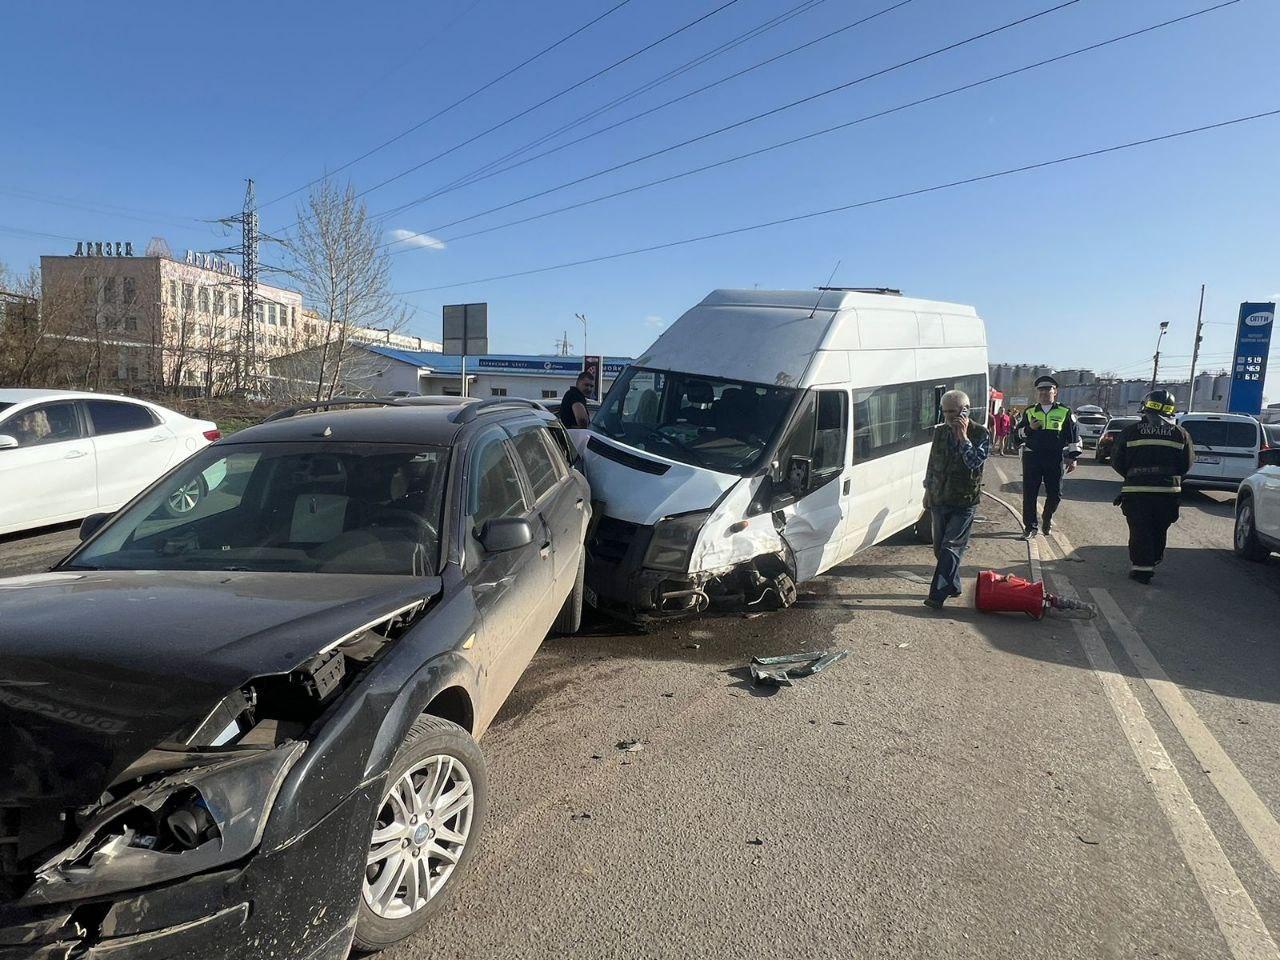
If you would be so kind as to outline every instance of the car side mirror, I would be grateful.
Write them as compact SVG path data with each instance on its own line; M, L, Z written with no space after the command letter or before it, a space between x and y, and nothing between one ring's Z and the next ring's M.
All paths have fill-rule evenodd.
M91 537L109 520L112 515L111 513L94 513L84 518L81 523L79 530L79 540L84 541Z
M486 521L480 530L478 538L486 552L493 553L505 552L530 544L533 540L533 530L528 520L521 518L499 518Z
M1259 466L1267 466L1280 467L1280 448L1268 448L1259 452L1258 458Z
M17 448L19 444L18 440L11 435L0 435L0 450L7 449Z
M796 498L802 497L809 489L812 467L812 458L799 456L793 456L788 459L787 466L787 481L786 486L789 493Z

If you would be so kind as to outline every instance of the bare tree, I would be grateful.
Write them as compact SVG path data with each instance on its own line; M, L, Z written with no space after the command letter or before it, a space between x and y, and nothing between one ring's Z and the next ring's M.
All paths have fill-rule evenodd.
M380 230L370 219L366 207L349 184L344 188L326 179L317 185L299 209L295 236L284 244L294 278L300 285L303 296L320 317L315 338L298 356L305 357L306 380L313 384L315 400L331 397L342 383L369 378L368 365L379 362L357 347L353 332L362 327L379 327L397 332L405 326L411 314L391 293L388 255L380 243Z

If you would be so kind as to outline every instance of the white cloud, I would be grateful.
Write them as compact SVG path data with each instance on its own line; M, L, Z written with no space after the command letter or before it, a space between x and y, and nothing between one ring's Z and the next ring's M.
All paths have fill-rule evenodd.
M403 228L389 230L387 235L392 242L402 241L404 246L409 247L425 248L435 250L442 250L446 248L446 242L431 235Z
M662 317L655 315L649 315L644 318L643 323L645 327L656 330L660 330L666 327L666 322Z

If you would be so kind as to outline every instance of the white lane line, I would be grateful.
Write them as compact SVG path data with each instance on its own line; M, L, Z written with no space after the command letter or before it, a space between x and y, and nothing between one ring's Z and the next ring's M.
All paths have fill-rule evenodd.
M1147 776L1160 807L1234 958L1243 960L1278 960L1280 952L1249 894L1241 882L1131 689L1119 672L1096 626L1091 621L1071 620L1072 626L1110 703L1138 763ZM1065 596L1078 597L1066 576L1054 574L1055 588Z
M1011 483L1008 477L998 464L992 462L992 466L997 476L1003 485Z
M1096 588L1091 590L1092 596L1128 655L1206 773L1207 777L1230 807L1256 848L1274 872L1280 876L1280 823L1230 758L1176 685L1170 679L1108 591Z
M1055 528L1047 535L1052 539L1062 556L1064 560L1068 560L1081 562L1079 557L1075 556L1075 547L1065 533Z

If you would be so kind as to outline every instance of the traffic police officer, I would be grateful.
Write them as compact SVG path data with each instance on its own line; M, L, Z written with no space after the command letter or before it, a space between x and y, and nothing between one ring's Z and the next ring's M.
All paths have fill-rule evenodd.
M1156 390L1147 394L1142 404L1140 421L1126 428L1117 439L1113 448L1112 466L1125 478L1117 502L1122 507L1129 529L1130 578L1144 584L1151 583L1155 566L1163 560L1168 527L1178 519L1181 477L1189 471L1194 461L1194 448L1190 435L1173 421L1176 401L1168 391Z
M1022 446L1024 539L1034 537L1042 525L1037 522L1037 501L1042 483L1046 492L1042 527L1046 534L1051 531L1052 518L1061 501L1061 483L1064 472L1072 472L1082 451L1076 419L1069 407L1056 401L1058 383L1052 376L1042 376L1035 381L1037 402L1027 407L1020 416L1014 431L1015 441Z

